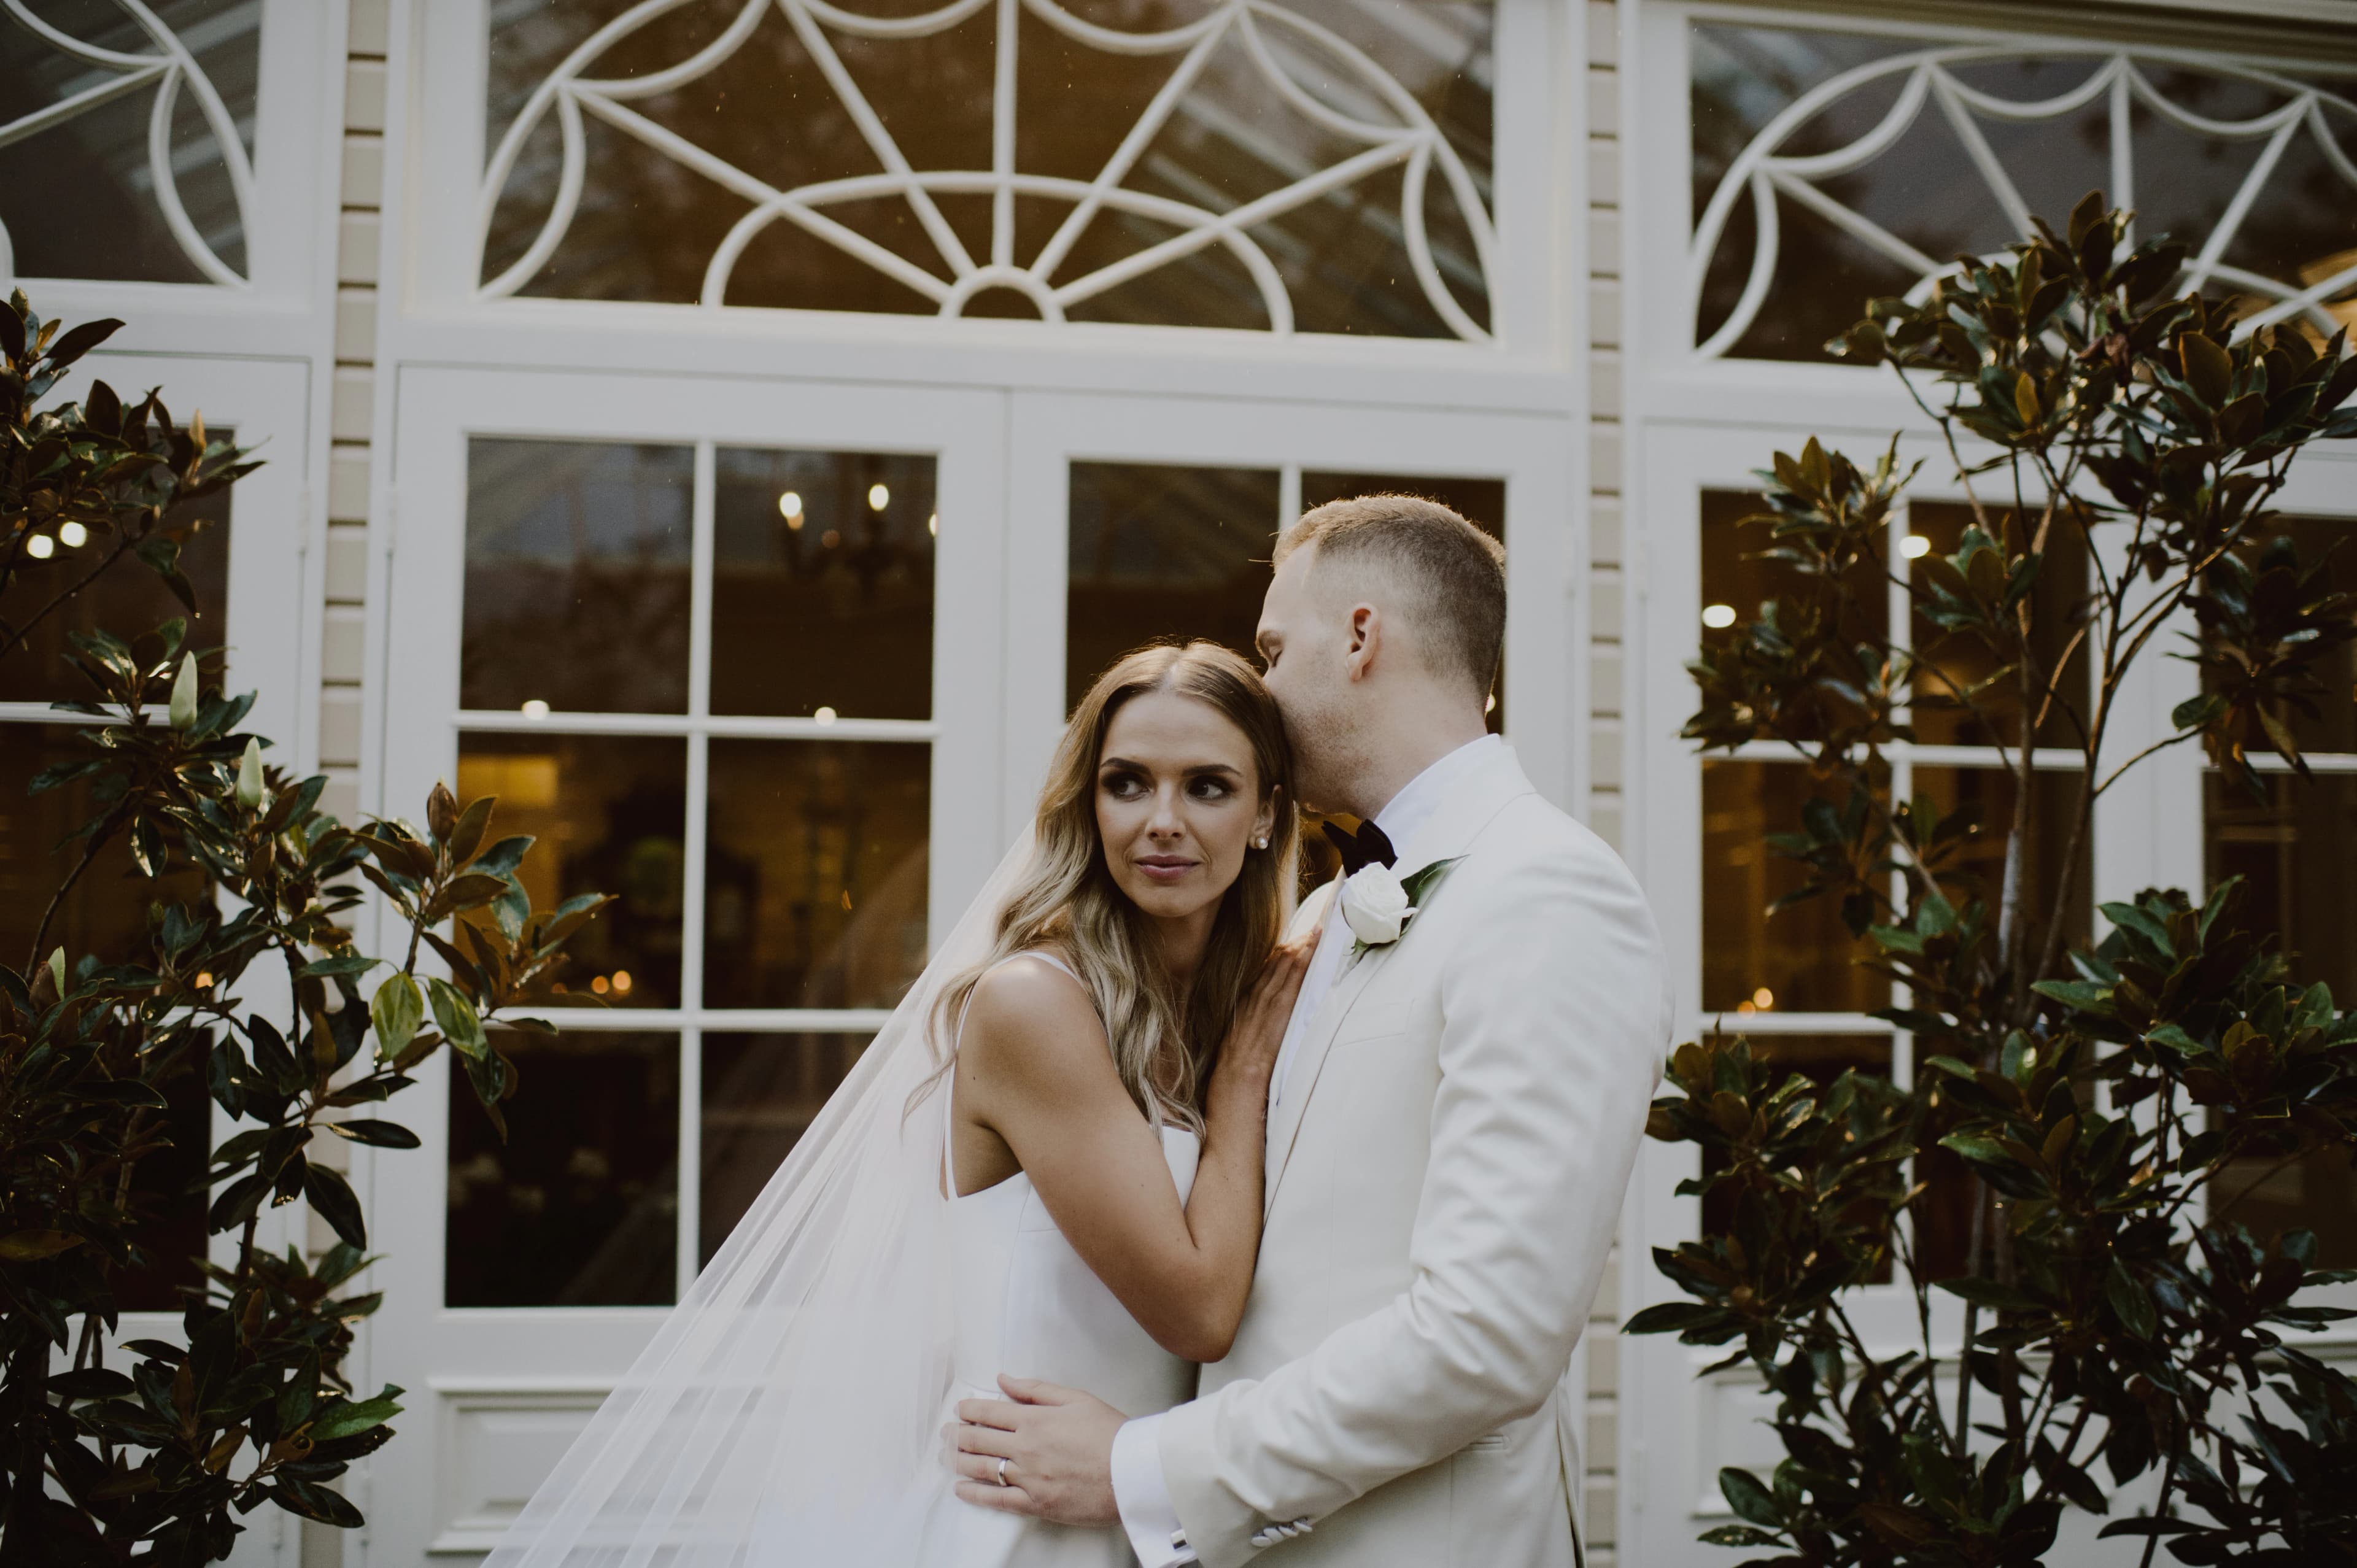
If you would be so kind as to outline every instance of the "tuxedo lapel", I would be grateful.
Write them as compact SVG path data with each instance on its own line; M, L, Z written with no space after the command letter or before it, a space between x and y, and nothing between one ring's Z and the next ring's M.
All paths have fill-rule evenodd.
M1413 919L1396 942L1371 948L1348 963L1323 1000L1296 1060L1287 1068L1287 1081L1269 1124L1264 1214L1273 1208L1279 1185L1335 1037L1361 993L1399 948L1413 940L1417 923ZM1464 854L1477 835L1509 800L1534 790L1510 749L1501 747L1495 757L1460 781L1401 853L1397 864L1404 875Z

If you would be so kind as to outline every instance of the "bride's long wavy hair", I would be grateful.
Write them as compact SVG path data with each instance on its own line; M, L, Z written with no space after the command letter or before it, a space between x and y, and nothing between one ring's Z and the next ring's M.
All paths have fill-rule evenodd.
M1244 660L1216 643L1149 646L1126 655L1100 676L1069 720L1038 804L1034 856L998 918L989 954L944 987L937 1038L949 1039L982 975L1007 958L1031 949L1052 948L1065 957L1095 1000L1118 1073L1147 1118L1201 1130L1200 1093L1234 1013L1289 918L1296 887L1297 832L1289 757L1278 709L1258 674ZM1108 867L1095 814L1097 770L1107 731L1119 710L1139 695L1168 691L1207 703L1234 724L1251 743L1260 800L1276 792L1278 807L1265 849L1248 848L1242 870L1222 897L1202 961L1183 997L1163 969L1144 913L1121 891ZM1183 1047L1164 1061L1163 1043L1171 1039Z

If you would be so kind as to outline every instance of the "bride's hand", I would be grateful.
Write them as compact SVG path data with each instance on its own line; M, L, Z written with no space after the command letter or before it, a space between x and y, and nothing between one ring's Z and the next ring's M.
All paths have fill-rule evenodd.
M1318 939L1314 931L1296 940L1276 946L1231 1024L1214 1069L1213 1090L1232 1086L1262 1101Z

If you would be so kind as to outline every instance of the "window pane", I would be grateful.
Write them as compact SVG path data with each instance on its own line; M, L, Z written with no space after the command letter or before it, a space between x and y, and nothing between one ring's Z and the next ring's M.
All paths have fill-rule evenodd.
M537 702L557 711L682 713L686 709L694 459L691 447L477 438L470 442L460 703L473 709L514 709Z
M1709 24L1690 29L1693 210L1698 227L1738 160L1780 114L1849 70L1941 47L1935 40ZM1895 137L1854 170L1804 176L1818 191L1938 266L1959 253L1988 255L2020 237L1955 128L1927 94ZM1778 231L1765 263L1771 280L1756 313L1724 351L1735 357L1819 360L1825 342L1857 320L1868 295L1904 293L1922 274L1919 264L1839 226L1786 191L1776 195ZM2341 271L2357 240L2357 201L2317 134L2336 134L2346 148L2357 113L2326 101L2314 122L2284 146L2220 260L2282 290L2245 295L2245 312ZM2136 99L2130 111L2129 155L2140 239L2168 233L2201 251L2266 147L2264 133L2230 137L2195 132ZM1973 125L2029 210L2057 226L2085 191L2115 186L2109 102L2099 91L2054 113L2026 118L1973 114ZM1948 65L1945 72L1963 88L2023 105L2061 101L2106 64L2101 49L2074 53L2045 48ZM1910 67L1857 82L1824 102L1768 149L1778 160L1835 153L1868 136L1902 101ZM2285 108L2292 95L2279 86L2147 56L2136 61L2145 81L2183 113L2246 124ZM1696 342L1711 339L1730 319L1753 274L1758 231L1750 190L1740 188L1715 238L1695 318ZM2238 279L2212 285L2213 294L2252 287ZM2320 83L2346 98L2346 79Z
M922 969L926 954L931 747L921 745L714 739L710 744L704 981L705 1004L721 1007L868 1007L891 1005Z
M604 892L618 897L567 943L567 959L542 1000L562 1004L671 1007L678 1004L684 887L685 745L678 738L471 734L461 736L457 792L463 802L487 794L499 796L491 834L530 833L538 841L518 871L536 908L548 908L579 893Z
M1942 879L1953 899L1980 898L1986 904L1993 923L2001 900L2008 830L2016 799L2015 776L2000 768L1957 768L1917 765L1913 770L1913 794L1930 799L1943 818L1969 811L1979 829L1941 869ZM2066 947L2083 947L2093 939L2092 845L2083 848L2076 872L2067 892L2059 886L2060 869L2077 808L2082 777L2078 772L2040 771L2033 774L2031 831L2023 870L2026 904L2034 934L2041 937L2061 892ZM2055 973L2069 974L2067 961L2058 956Z
M483 279L506 293L844 310L1040 317L1049 290L1068 319L1262 329L1286 310L1299 330L1443 338L1487 328L1490 286L1473 235L1490 204L1493 5L1487 0L1301 0L1254 13L1262 49L1212 7L1141 0L1080 0L1054 16L1136 36L1183 27L1210 15L1224 33L1103 193L1091 190L1168 81L1193 34L1140 53L1097 49L1026 5L1015 15L1014 164L1020 185L997 235L990 190L970 172L992 167L997 8L896 38L862 38L819 25L824 42L930 194L915 202L888 189L833 188L883 167L810 48L785 16L764 16L740 47L697 76L626 107L770 189L794 194L820 223L784 220L593 113L581 118L587 185L563 236L532 276L505 277L544 234L564 167L564 132L544 102L524 134L489 226ZM630 0L586 0L563 7L500 7L490 24L489 138L496 147L540 86ZM626 79L677 65L719 37L734 7L683 5L628 28L579 68L587 79ZM1302 185L1404 128L1403 156L1313 198ZM1431 277L1422 275L1409 248L1403 173L1411 145L1430 161L1417 215L1429 243ZM1184 243L1190 231L1255 200L1267 202L1243 245ZM994 258L1006 270L960 293L952 285ZM1338 132L1337 114L1374 132Z
M2287 775L2265 775L2262 799L2212 773L2205 778L2208 881L2213 886L2229 876L2243 876L2247 886L2239 918L2246 928L2273 935L2290 961L2292 980L2302 985L2323 982L2344 1009L2357 1002L2357 886L2348 872L2357 862L2357 775L2320 775L2307 782ZM2302 1226L2319 1234L2318 1267L2357 1268L2357 1180L2346 1150L2322 1152L2286 1166L2278 1155L2241 1160L2221 1178L2212 1204L2266 1238Z
M703 1039L699 1267L710 1261L867 1045L866 1036L836 1034L710 1034Z
M1805 766L1715 759L1704 760L1703 940L1703 1011L1708 1015L1754 1012L1864 1012L1889 1005L1889 981L1852 961L1874 950L1869 943L1850 938L1835 897L1819 897L1769 916L1770 904L1806 883L1807 868L1770 854L1763 842L1765 835L1797 831L1806 800L1817 796L1841 806L1833 786L1813 780Z
M1760 618L1767 601L1779 605L1780 626L1794 629L1803 610L1819 603L1824 593L1784 564L1758 558L1773 544L1767 524L1744 524L1742 520L1758 514L1763 500L1757 493L1705 489L1700 496L1703 624L1706 628L1727 628ZM1881 641L1888 634L1889 604L1879 565L1863 561L1846 579L1851 601L1844 612L1845 642Z
M1438 501L1451 508L1499 541L1504 542L1505 484L1500 479L1455 478L1394 474L1323 472L1305 470L1301 476L1301 503L1304 512L1332 500L1373 494L1409 494ZM1488 727L1495 734L1504 730L1506 673L1501 668L1488 715Z
M1918 613L1913 618L1913 640L1921 663L1910 701L1918 738L1928 743L2012 745L2019 735L2021 702L2018 682L2010 675L1975 695L1969 708L1955 693L1979 685L2000 663L1984 642L1972 635L1946 632ZM2085 612L2089 578L2083 541L2077 530L2059 521L2052 530L2030 598L2033 618L2030 643L2040 682L2062 656ZM1968 505L1917 501L1909 509L1910 532L1925 541L1925 554L1953 555L1975 519ZM2061 690L2083 721L2090 709L2089 663L2083 643L2072 650ZM2058 704L2040 731L2038 746L2080 747L2080 729ZM2012 529L2035 531L2034 514L2008 524L2006 514L1992 514L1992 521ZM1921 557L1908 567L1918 585L1933 580Z
M1280 476L1273 470L1073 462L1070 470L1067 666L1067 711L1121 655L1152 641L1206 637L1253 659L1253 639L1267 583L1278 514Z
M711 712L728 714L812 715L823 708L846 716L921 719L931 717L935 509L934 460L922 456L721 448L716 462Z
M2346 644L2324 656L2316 666L2317 688L2307 693L2308 710L2294 705L2286 714L2294 736L2305 751L2357 752L2357 644ZM2346 593L2357 589L2357 525L2347 520L2278 517L2266 531L2266 542L2287 535L2293 542L2302 575L2322 569L2300 597L2311 600L2331 588ZM2256 569L2263 559L2266 543L2242 552L2244 560Z
M201 1262L207 1251L209 1195L204 1185L210 1163L212 1102L206 1084L206 1053L200 1049L189 1051L161 1086L168 1103L160 1119L167 1144L143 1157L135 1168L134 1205L139 1219L135 1238L147 1255L147 1264L118 1273L112 1285L117 1305L124 1311L181 1312L188 1303L182 1290L203 1283Z
M200 650L227 644L231 491L225 489L177 509L170 515L170 530L180 536L179 566L193 590L199 610L194 617L156 574L135 559L123 559L35 625L25 644L0 658L0 703L92 699L96 693L86 679L66 663L70 633L102 630L131 642L176 617L190 621L187 646ZM113 543L113 536L91 533L80 547L59 542L47 561L20 560L7 595L0 599L0 621L14 627L83 576ZM167 688L155 693L157 701L168 700Z
M678 1040L669 1034L575 1032L552 1036L501 1031L497 1043L517 1063L521 1086L503 1107L511 1134L502 1144L461 1070L451 1069L445 1301L447 1306L668 1305L675 1296Z
M149 127L159 86L153 80L130 92L93 104L25 139L0 146L0 224L14 245L17 276L204 283L209 275L172 233L157 198L159 178L171 182L202 249L237 275L246 274L246 236L224 152L206 120L199 92L184 82L174 100L163 167L151 152ZM249 156L253 135L262 6L253 0L149 0L148 8L167 35L156 38L116 0L44 0L33 12L60 33L102 49L155 59L172 45L189 50L196 70L218 94ZM24 26L0 27L0 114L12 120L124 80L124 72L69 54Z

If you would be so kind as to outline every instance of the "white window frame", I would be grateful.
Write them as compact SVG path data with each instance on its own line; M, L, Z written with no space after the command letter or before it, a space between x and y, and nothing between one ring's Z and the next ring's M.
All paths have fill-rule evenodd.
M1700 756L1676 732L1696 701L1684 665L1699 645L1700 491L1758 489L1752 470L1813 436L1864 459L1902 432L1901 457L1927 459L1912 499L1955 500L1951 461L1937 435L1885 371L1830 364L1704 358L1697 354L1685 281L1692 216L1687 27L1698 21L1975 41L2039 42L2047 37L1850 12L1623 0L1626 96L1642 105L1621 148L1624 188L1651 193L1630 212L1621 263L1628 321L1628 575L1635 585L1622 709L1632 717L1624 838L1682 970L1679 1041L1698 1036L1713 1021L1700 1014L1701 871ZM1774 1407L1747 1366L1699 1381L1695 1372L1719 1356L1665 1336L1623 1340L1620 1470L1618 1548L1626 1560L1667 1565L1718 1563L1724 1552L1695 1542L1699 1530L1730 1519L1715 1482L1722 1464L1771 1469L1783 1450L1764 1421ZM2098 802L2091 862L2094 902L2126 898L2146 886L2204 887L2200 751L2179 746L2147 761ZM1651 1264L1651 1251L1698 1235L1699 1200L1673 1194L1695 1165L1692 1145L1645 1144L1624 1217L1620 1316L1684 1295ZM2197 688L2191 666L2147 654L2121 694L2104 755L2113 766L2170 732L2169 710ZM2357 516L2357 454L2308 454L2277 508L2290 513ZM1915 1340L1911 1305L1892 1286L1858 1292L1861 1329L1894 1349ZM2119 1543L2094 1544L2091 1522L2073 1516L2057 1550L2091 1562L2112 1562ZM1729 1018L1730 1032L1769 1033L1844 1023L1846 1015L1779 1020L1772 1015ZM2357 1335L2338 1330L2301 1337L2322 1354L2357 1356ZM1952 1353L1962 1313L1934 1311L1934 1342ZM1947 763L1958 747L1900 747L1920 761ZM2254 39L2221 29L2220 48L2248 59ZM1893 1033L1893 1078L1912 1071ZM2256 63L2298 67L2260 50Z

